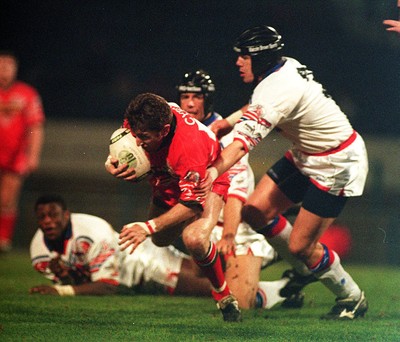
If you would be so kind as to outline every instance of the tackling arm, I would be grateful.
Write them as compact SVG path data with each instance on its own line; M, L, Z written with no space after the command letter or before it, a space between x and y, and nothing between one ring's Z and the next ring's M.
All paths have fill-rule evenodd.
M239 198L235 197L228 197L227 201L224 207L223 231L221 239L217 244L218 250L223 254L228 255L235 252L235 238L237 231L239 225L241 221L241 211L243 203Z
M243 157L247 152L242 142L238 141L239 140L235 140L230 144L226 148L222 150L220 154L216 160L210 168L208 168L209 175L210 175L213 181L220 175L227 171L229 169Z

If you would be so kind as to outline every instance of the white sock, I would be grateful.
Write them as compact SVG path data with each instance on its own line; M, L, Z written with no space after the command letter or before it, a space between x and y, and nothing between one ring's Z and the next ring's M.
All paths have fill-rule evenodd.
M360 299L361 291L359 287L349 274L345 271L340 262L340 258L336 252L332 251L335 257L334 262L327 268L319 272L315 273L315 276L332 292L337 296L335 297L342 299L347 298L351 298L355 300Z
M269 309L279 303L283 302L286 298L280 296L279 293L282 288L288 283L289 279L287 278L283 278L276 281L264 281L258 283L259 287L257 291L256 308L262 308Z

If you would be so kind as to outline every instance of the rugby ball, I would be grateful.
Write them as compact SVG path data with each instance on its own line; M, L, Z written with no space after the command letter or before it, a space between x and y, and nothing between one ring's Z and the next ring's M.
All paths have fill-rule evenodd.
M119 128L113 132L110 138L109 148L109 152L111 156L119 160L119 163L125 164L126 162L129 166L129 168L134 168L136 173L137 179L135 180L139 181L146 177L150 172L150 161L146 155L144 150L141 146L137 146L136 141L129 129L125 128Z

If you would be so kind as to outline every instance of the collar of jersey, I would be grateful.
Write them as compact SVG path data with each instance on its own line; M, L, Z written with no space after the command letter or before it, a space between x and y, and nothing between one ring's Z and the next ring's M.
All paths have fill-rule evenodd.
M202 123L207 126L208 126L212 123L217 120L218 116L217 117L217 113L213 112L210 117L203 121Z
M260 81L260 82L267 77L273 73L278 70L285 64L286 60L283 59L283 60L273 67L265 72Z

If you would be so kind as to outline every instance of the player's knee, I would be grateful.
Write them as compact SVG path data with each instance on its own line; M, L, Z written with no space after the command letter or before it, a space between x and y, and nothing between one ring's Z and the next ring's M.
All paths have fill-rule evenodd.
M204 252L205 246L204 248L205 243L199 234L194 233L193 231L191 232L184 231L182 235L182 237L184 244L189 251L192 255L199 255L204 254Z

